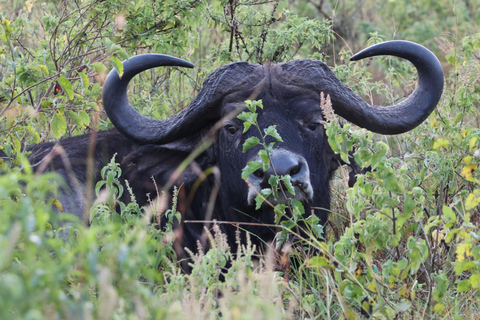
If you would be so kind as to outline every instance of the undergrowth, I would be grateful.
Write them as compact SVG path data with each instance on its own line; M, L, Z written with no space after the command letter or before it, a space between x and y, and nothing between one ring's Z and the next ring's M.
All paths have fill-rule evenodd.
M480 181L479 78L480 34L475 33L480 7L479 1L382 1L295 1L261 4L233 1L73 1L36 1L0 0L0 149L10 161L0 160L0 319L250 319L355 319L360 317L382 319L467 319L479 317L480 261ZM102 170L102 180L95 189L99 200L92 206L88 229L75 217L57 212L61 207L55 195L62 182L53 174L35 175L26 158L25 145L112 127L101 111L101 86L107 69L120 68L119 60L143 52L166 53L192 60L198 66L194 77L180 70L168 70L165 74L145 73L132 89L136 98L131 101L147 115L162 118L176 112L194 96L205 76L224 63L240 60L259 62L315 57L325 59L339 78L367 101L388 105L405 98L415 88L414 69L409 63L391 58L348 64L352 51L394 37L423 43L440 57L446 74L445 91L437 108L425 122L411 132L392 137L379 136L345 123L342 127L332 114L325 125L330 145L347 164L353 151L355 162L367 170L350 189L347 184L348 166L339 169L332 185L332 207L327 226L318 226L313 216L302 245L291 245L288 241L301 218L301 207L293 205L276 208L282 227L282 247L259 256L250 241L231 248L215 226L208 234L211 249L190 256L191 273L182 273L175 252L175 224L181 220L174 198L169 210L154 200L149 208L119 201L122 194L131 192L118 181L120 170L114 159ZM263 198L279 192L278 185L289 186L287 177L270 182L274 187L264 191ZM291 221L280 219L289 209L293 212ZM269 145L263 145L263 158L267 159ZM166 216L165 225L159 225L159 214ZM326 99L321 108L329 109Z

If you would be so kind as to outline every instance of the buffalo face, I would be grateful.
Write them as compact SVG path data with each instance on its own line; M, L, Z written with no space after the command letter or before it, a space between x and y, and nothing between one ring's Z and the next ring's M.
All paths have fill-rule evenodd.
M255 213L256 218L265 221L273 222L273 206L279 203L286 203L289 197L302 202L306 209L317 208L329 209L329 181L334 169L337 165L332 150L328 145L324 129L321 124L323 120L320 106L319 93L316 99L303 96L297 96L295 88L288 88L279 84L272 88L269 83L265 83L257 98L262 100L263 109L257 108L258 117L257 121L262 131L273 124L284 142L277 141L270 136L266 136L266 143L276 142L270 155L271 165L267 172L261 168L250 175L245 182L241 177L241 170L251 161L261 161L258 153L261 147L258 145L242 153L242 147L247 138L254 136L261 140L260 132L253 126L244 134L242 121L236 118L224 121L219 133L217 145L218 163L222 177L222 185L232 202L231 206L244 213ZM260 190L270 187L268 180L273 175L289 175L295 192L293 196L284 187L275 200L271 195L259 211L255 211L255 200ZM222 110L224 118L230 113L236 111L241 102L225 105Z

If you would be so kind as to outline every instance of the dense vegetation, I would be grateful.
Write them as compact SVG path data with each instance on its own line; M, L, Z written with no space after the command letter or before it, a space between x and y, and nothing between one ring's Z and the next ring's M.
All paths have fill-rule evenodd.
M480 1L334 0L247 1L157 0L122 1L116 0L0 0L0 148L11 160L0 162L0 318L5 319L205 319L292 319L354 319L362 316L386 319L427 318L474 318L479 316L480 262L480 175L477 170L480 159L480 136L478 112L480 97ZM52 205L62 209L54 193L63 181L53 174L34 175L23 146L112 127L102 110L101 89L106 72L113 67L121 73L121 60L136 54L156 51L190 60L197 66L192 72L173 68L145 72L132 86L134 106L151 117L166 117L186 106L201 86L206 76L219 66L232 61L279 62L305 57L321 59L329 64L341 80L370 102L389 104L402 99L415 88L414 69L408 62L392 58L381 58L350 64L348 57L370 44L389 39L404 39L420 43L434 51L443 63L446 77L444 94L435 112L413 132L387 138L344 124L333 116L326 125L330 145L344 157L352 150L359 165L374 169L359 178L353 189L347 187L348 167L341 168L332 184L332 209L324 240L315 231L304 243L317 249L316 256L305 255L301 247L284 245L282 250L258 258L251 244L229 249L223 235L213 228L211 236L212 250L194 256L191 275L180 272L173 248L173 222L181 217L174 206L165 213L171 222L160 229L156 224L156 208L140 208L135 202L117 205L115 199L124 191L118 183L119 169L113 160L103 171L104 181L94 190L104 186L111 192L108 201L94 203L90 212L90 227L70 216L54 213ZM287 221L283 224L285 234L292 232ZM288 256L296 256L297 263L289 265Z

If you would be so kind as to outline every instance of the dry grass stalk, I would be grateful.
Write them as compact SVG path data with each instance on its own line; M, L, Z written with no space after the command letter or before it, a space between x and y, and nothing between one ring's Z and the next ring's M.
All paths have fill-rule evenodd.
M338 124L338 121L333 110L331 100L329 95L325 96L323 92L321 92L320 95L320 107L322 110L323 115L325 120L323 123L334 123Z

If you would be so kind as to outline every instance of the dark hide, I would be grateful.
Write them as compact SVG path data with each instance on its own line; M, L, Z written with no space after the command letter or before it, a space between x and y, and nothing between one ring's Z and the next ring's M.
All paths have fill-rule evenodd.
M65 212L72 213L81 218L83 216L85 200L85 184L87 180L87 174L91 174L91 179L94 191L95 183L101 179L100 171L111 159L115 153L117 161L134 152L139 146L121 134L115 129L106 131L102 131L94 134L89 134L63 139L55 143L46 143L30 146L26 150L32 153L28 156L34 169L37 173L41 173L51 171L55 171L65 178L66 185L62 186L59 195L59 200L62 204ZM87 162L90 146L92 146L93 156L93 166L90 171L87 168ZM89 200L93 200L93 195L89 195Z

